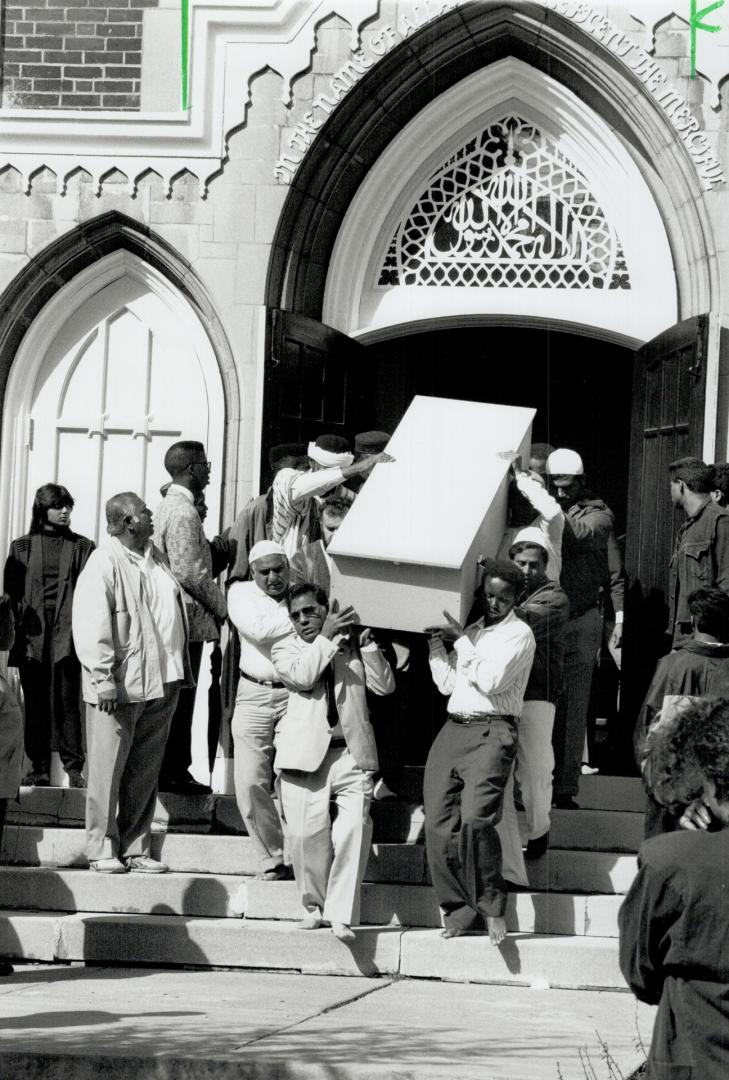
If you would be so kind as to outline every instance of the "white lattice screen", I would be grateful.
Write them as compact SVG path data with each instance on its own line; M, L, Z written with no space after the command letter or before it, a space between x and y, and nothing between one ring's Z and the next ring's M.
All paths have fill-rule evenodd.
M575 289L631 289L630 279L620 242L582 173L567 159L556 143L531 123L515 115L507 115L464 144L429 180L428 185L396 230L379 274L379 287L403 285Z

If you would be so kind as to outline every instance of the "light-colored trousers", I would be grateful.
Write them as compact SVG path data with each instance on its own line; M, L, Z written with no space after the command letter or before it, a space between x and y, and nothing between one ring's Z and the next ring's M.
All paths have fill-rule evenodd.
M86 703L86 723L88 775L86 799L86 827L87 855L90 862L113 857L122 858L150 855L151 831L156 801L158 780L172 716L178 700L178 682L164 685L164 697L147 702L119 704L115 713L102 712L94 704Z
M358 768L346 747L329 749L320 767L313 774L284 769L280 775L280 791L294 873L299 887L304 908L311 912L319 910L325 920L351 925L360 922L360 892L372 840L372 824L369 812L373 788L371 774ZM330 812L332 801L337 809L332 823Z
M240 675L231 727L234 743L234 780L237 805L255 849L262 871L284 863L282 826L273 798L274 730L286 711L288 692L284 689L276 689L256 684Z
M514 778L518 781L525 811L528 839L537 839L549 830L554 760L551 738L556 706L546 701L525 701L519 722L516 760L505 791L502 819L497 828L502 843L503 863L503 876L509 881L522 885L528 884L514 799Z

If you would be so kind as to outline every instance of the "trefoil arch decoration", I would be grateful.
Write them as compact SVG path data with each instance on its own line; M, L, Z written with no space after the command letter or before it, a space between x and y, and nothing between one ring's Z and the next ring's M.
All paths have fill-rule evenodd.
M427 186L397 227L378 275L378 287L415 286L630 290L630 276L618 234L608 220L582 172L565 155L557 143L528 120L512 113L493 123L461 146L429 179Z

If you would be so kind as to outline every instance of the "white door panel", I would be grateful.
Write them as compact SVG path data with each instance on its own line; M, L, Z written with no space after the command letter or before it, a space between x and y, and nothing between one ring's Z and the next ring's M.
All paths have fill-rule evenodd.
M211 400L206 377L210 358L198 356L196 337L189 335L156 295L143 289L138 281L124 278L103 289L72 314L49 349L37 380L31 414L32 427L26 500L29 514L35 489L49 480L66 485L76 501L72 527L98 541L105 534L104 504L111 495L128 489L137 492L154 511L160 500L159 488L169 480L162 463L168 446L182 438L203 441L209 456L218 466L222 459L223 418ZM208 489L209 521L214 529L219 521L220 487ZM212 397L223 399L216 385ZM218 414L211 425L211 411ZM214 432L213 446L208 438Z

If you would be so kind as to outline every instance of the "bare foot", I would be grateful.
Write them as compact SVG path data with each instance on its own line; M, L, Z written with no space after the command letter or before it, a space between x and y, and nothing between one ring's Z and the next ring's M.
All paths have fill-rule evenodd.
M503 917L495 917L487 916L487 926L491 944L496 946L502 943L507 933L506 922Z
M466 932L462 929L457 927L448 927L441 931L440 936L446 939L451 939L460 936Z
M356 935L349 925L332 921L332 932L340 941L347 942L351 942L356 939Z
M307 915L297 924L297 928L303 930L314 930L319 929L324 925L319 911L315 910L307 913Z

